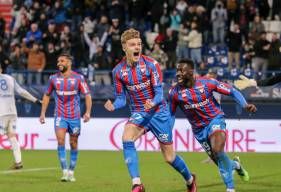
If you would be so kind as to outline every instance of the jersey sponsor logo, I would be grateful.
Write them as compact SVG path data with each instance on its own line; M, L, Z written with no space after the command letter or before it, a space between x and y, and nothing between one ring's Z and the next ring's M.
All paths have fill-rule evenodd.
M150 86L151 85L150 80L147 80L146 82L134 85L126 85L126 88L131 91L140 90Z
M219 88L228 92L230 92L230 88L226 87L223 83L220 83L218 86Z
M209 103L209 99L207 99L201 102L188 105L189 104L184 105L185 110L186 109L190 109L197 108L207 105Z
M63 95L67 96L72 95L76 95L77 94L77 90L71 91L64 91L56 90L57 95L61 95L59 96Z

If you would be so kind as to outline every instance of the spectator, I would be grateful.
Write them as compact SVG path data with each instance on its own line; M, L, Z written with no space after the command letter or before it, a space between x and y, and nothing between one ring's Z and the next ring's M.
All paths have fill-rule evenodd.
M5 20L2 16L1 12L0 15L0 38L2 38L3 40L5 33L6 21Z
M124 4L122 0L108 0L108 6L107 6L109 10L109 15L110 19L117 18L118 18L121 23L124 21Z
M56 25L54 20L49 20L48 23L47 30L43 32L43 45L46 50L47 48L47 44L51 42L52 43L56 46L58 46L59 45L60 37L59 33L56 30Z
M179 32L178 34L177 51L177 60L186 59L189 57L188 41L184 38L186 38L188 34L188 30L186 26L184 24L180 24ZM156 58L155 56L152 57Z
M108 19L105 15L101 17L100 21L95 27L94 32L100 40L102 39L104 35L108 35L108 31L110 27L109 22L108 24Z
M225 24L227 20L227 13L225 8L224 7L223 3L221 1L217 1L216 4L215 8L212 9L211 14L211 19L213 31L213 42L215 43L219 43L223 44L224 42L225 32L224 34L225 28Z
M87 67L88 62L87 58L88 52L89 52L87 47L85 43L84 32L84 26L82 23L79 28L79 31L75 32L74 34L72 46L72 50L75 61L74 63L75 63L77 68L86 67Z
M110 69L106 58L104 54L103 53L103 48L100 44L97 48L97 51L93 56L92 60L91 65L94 69L94 73L92 74L88 74L94 76L94 78L93 77L89 77L89 80L92 80L90 84L92 85L96 83L99 84L111 85L111 80L110 73L103 70L106 70ZM89 70L89 72L92 71L93 71L93 70ZM96 82L93 82L93 78L95 81Z
M159 21L159 32L164 34L165 33L167 28L169 27L171 23L171 19L170 17L167 9L165 9L164 8L163 13L160 18Z
M161 69L161 70L165 70L167 68L167 64L168 58L167 54L161 49L160 44L156 43L153 46L152 52L151 53L151 57L152 57L157 61L159 62Z
M174 9L170 15L170 21L171 19L170 28L173 29L175 31L179 31L179 29L181 21L181 17L176 9Z
M248 39L248 41L246 41L243 45L243 50L242 48L244 62L244 66L246 66L250 67L252 62L252 59L254 55L254 43L252 39Z
M268 69L271 70L281 70L281 43L279 39L278 40L278 35L277 33L273 33L272 35L272 39L270 44L269 55L269 65Z
M12 47L13 51L10 55L11 65L12 74L11 75L16 79L19 84L24 84L24 73L23 73L26 68L26 64L27 60L25 55L19 44L12 44Z
M43 76L43 80L44 84L47 84L50 74L55 73L53 72L57 70L57 59L60 53L60 50L56 50L55 48L55 44L51 41L49 43L48 41L46 52L45 50L46 60L46 64L44 70L46 70L46 71Z
M170 69L175 69L176 56L177 38L176 34L174 32L171 28L167 28L166 30L166 34L164 38L163 44L164 46L164 50L168 56L169 60L168 61L167 68Z
M8 56L5 52L4 47L3 49L3 45L0 44L0 64L3 71L3 73L5 73L7 68L11 63L11 62Z
M255 56L253 58L252 62L252 67L256 75L261 69L262 71L262 79L265 79L268 67L268 56L270 45L270 41L269 43L266 39L266 32L262 32L259 40L255 42L254 47ZM257 79L257 76L255 76L255 79Z
M183 16L185 13L188 7L188 5L185 0L179 0L176 5L176 8L181 16Z
M26 37L26 42L25 42L28 46L31 43L35 42L39 42L37 43L41 42L42 38L42 33L38 28L38 27L37 23L32 23L31 26L30 31L27 32Z
M201 52L202 44L202 33L197 29L197 25L196 21L192 21L191 26L191 30L188 35L188 36L183 39L187 41L188 41L188 47L190 51L190 56L191 58L197 65L201 63L202 61L202 56Z
M121 34L122 34L124 30L122 26L120 24L119 19L112 19L112 25L109 30L109 37L111 41L111 48L110 53L111 59L110 63L113 63L111 68L115 67L113 65L119 61L122 57L122 47L120 43L121 39Z
M39 47L39 43L35 41L34 43L33 41L32 47L31 49L27 47L25 43L27 41L23 40L23 44L22 45L24 52L28 55L27 58L27 68L30 72L28 74L27 84L30 85L34 84L33 77L36 79L35 84L40 85L41 85L42 75L42 71L44 70L46 62L46 58L44 52L40 51Z
M233 65L233 59L235 62L236 68L240 69L240 49L242 45L242 37L241 32L239 26L239 24L235 23L228 33L226 40L226 41L228 48L228 63L229 63L228 67L229 71L232 69Z
M253 20L252 24L250 24L250 36L253 38L251 39L257 40L259 37L261 33L265 31L265 27L261 20L260 16L258 15L257 14L254 18L254 22Z
M12 14L12 15L14 19L14 23L13 28L19 29L22 25L23 19L28 25L32 19L32 15L27 11L26 7L23 6L19 7L16 5L13 7Z

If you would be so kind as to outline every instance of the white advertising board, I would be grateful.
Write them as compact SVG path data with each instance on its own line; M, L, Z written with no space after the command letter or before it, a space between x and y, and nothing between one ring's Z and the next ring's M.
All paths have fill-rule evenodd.
M226 152L281 152L281 120L239 120L227 119L227 133ZM118 150L122 149L122 141L121 141L123 129L127 119L113 118L92 118L90 122L82 124L81 136L79 138L79 149L86 150ZM45 124L40 124L37 118L19 118L17 124L17 136L21 146L24 149L48 149L52 150L57 148L57 144L54 132L54 122L52 118L47 118ZM204 151L194 138L189 123L184 119L177 119L173 131L173 143L176 151L186 151L195 152ZM136 146L139 151L155 151L159 150L159 145L157 139L149 132L136 141ZM0 136L0 149L10 149L10 144L6 136Z

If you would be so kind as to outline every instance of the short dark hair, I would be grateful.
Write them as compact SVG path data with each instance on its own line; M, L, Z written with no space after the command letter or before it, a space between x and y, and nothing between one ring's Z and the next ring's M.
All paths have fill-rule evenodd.
M188 66L192 69L194 69L194 64L193 60L189 59L182 59L178 61L178 64L186 64Z
M58 56L61 57L65 57L71 61L72 63L74 58L73 57L73 56L68 53L62 53Z

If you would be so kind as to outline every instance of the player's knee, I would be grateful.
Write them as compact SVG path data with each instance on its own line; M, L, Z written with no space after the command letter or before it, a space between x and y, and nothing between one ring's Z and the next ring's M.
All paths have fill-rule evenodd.
M134 134L128 133L129 132L124 132L122 138L123 143L125 141L135 141L136 140Z
M172 156L165 156L164 159L166 163L171 164L172 164L175 158Z
M71 150L72 149L77 149L77 141L70 141Z
M58 138L57 141L59 146L64 146L65 144L65 142L63 138Z
M164 154L164 159L166 163L171 164L174 162L175 158L175 154L173 153L170 154L169 152L168 154Z

